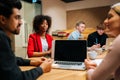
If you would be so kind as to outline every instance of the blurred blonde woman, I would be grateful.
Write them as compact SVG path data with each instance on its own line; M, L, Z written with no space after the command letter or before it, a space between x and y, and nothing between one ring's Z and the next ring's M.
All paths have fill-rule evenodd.
M88 80L106 80L109 76L110 74L114 72L115 74L115 80L120 80L120 34L119 36L120 32L120 2L118 3L117 3L112 6L111 7L110 12L109 10L106 20L105 18L104 24L107 28L107 32L110 36L115 37L117 38L113 41L113 44L109 47L109 51L104 59L101 64L97 67L95 63L93 63L89 60L87 59L85 60L85 64L88 70L87 72L87 76Z

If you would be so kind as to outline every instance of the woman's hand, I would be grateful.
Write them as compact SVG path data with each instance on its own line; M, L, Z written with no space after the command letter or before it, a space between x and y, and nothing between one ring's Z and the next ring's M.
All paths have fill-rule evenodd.
M86 60L84 62L87 70L90 69L95 69L97 66L97 64L88 59L84 59Z
M51 54L52 50L51 49L47 51L45 51L45 54Z

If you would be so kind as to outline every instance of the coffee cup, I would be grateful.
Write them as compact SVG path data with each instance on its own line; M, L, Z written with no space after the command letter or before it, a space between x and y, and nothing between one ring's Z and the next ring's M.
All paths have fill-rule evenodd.
M97 55L101 55L103 50L102 48L96 48L95 51L99 54Z
M97 56L97 52L95 51L89 51L88 53L88 57L93 60L94 58L95 60Z

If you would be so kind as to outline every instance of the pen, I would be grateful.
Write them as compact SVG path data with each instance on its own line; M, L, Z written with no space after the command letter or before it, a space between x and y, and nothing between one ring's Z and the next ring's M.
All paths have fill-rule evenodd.
M98 44L98 40L99 39L95 38L95 44Z

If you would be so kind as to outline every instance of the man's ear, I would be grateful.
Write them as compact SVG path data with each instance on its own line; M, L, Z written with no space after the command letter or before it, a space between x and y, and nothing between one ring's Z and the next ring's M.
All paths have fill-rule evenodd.
M80 26L76 26L76 29L80 28L78 27Z
M4 16L0 15L0 23L5 24L6 22L6 18Z

